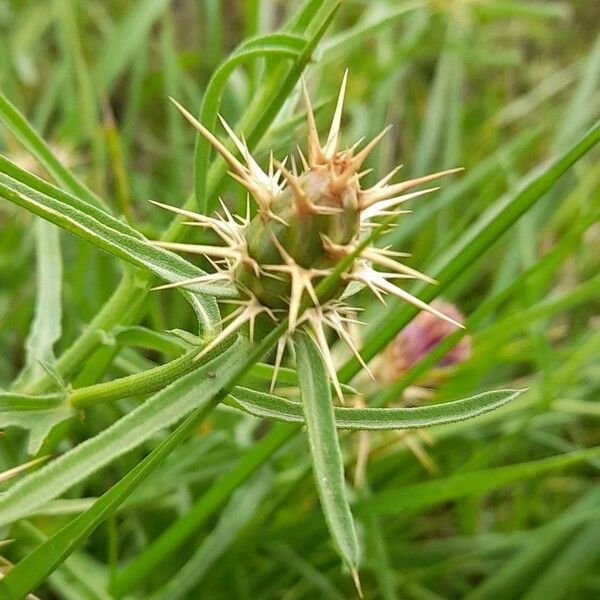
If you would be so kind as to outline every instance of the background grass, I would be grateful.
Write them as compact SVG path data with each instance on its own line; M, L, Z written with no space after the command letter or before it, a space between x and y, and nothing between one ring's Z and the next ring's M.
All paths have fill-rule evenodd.
M438 377L433 356L387 387L354 380L370 404L396 404L408 386L432 387L436 403L498 387L528 389L508 407L470 421L432 427L430 448L415 434L369 432L371 450L363 486L348 485L363 553L361 575L367 598L591 598L600 592L597 470L598 444L600 192L597 148L580 160L475 261L464 264L442 292L466 314L473 357ZM314 53L305 74L324 129L345 67L350 69L343 138L351 144L393 122L394 127L370 160L373 182L401 161L411 176L462 164L467 171L429 199L418 200L384 241L413 254L410 264L434 274L469 240L481 217L509 203L551 160L564 155L600 117L600 46L594 2L418 1L343 2ZM195 135L167 101L170 94L198 113L211 77L233 49L252 36L279 31L287 22L290 35L314 36L333 2L98 1L0 2L0 88L51 148L40 167L26 149L44 152L5 104L0 139L3 155L87 202L104 206L152 239L164 234L169 218L146 201L150 198L181 206L193 196ZM112 598L128 593L140 598L345 598L355 594L327 532L311 473L308 442L288 425L269 426L256 418L223 409L213 413L196 434L180 444L128 500L46 579L37 593L44 598ZM182 295L172 292L144 294L150 283L136 272L121 276L125 264L2 199L0 209L0 387L39 394L66 385L77 389L143 372L178 357L183 346L161 332L176 328L198 333L197 319ZM247 134L263 162L272 148L281 157L303 142L304 121L293 76L287 89L265 95L283 80L291 61L273 55L236 68L224 88L220 112ZM115 450L115 459L17 520L4 521L2 536L15 540L1 551L7 561L18 562L83 511L157 447L164 435L150 435L128 452ZM55 458L102 432L156 390L135 388L136 379L125 393L102 387L102 400L55 427L34 454ZM393 306L388 311L362 297L365 348L376 355L380 342L413 316ZM31 460L31 432L9 426L0 442L0 466L3 471ZM233 207L244 205L246 198L215 161L206 174L207 202L221 196ZM353 480L359 435L341 435L348 482ZM111 297L118 319L103 319L101 308L115 289L140 290ZM428 455L429 471L414 457L415 444ZM341 372L355 373L351 362ZM1 484L8 490L19 478Z

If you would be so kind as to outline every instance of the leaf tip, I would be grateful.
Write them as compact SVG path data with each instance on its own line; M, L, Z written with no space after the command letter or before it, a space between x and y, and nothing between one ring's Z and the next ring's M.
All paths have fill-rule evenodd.
M352 568L351 571L351 575L353 582L358 594L359 598L363 599L365 597L364 596L360 579L360 576L357 568Z

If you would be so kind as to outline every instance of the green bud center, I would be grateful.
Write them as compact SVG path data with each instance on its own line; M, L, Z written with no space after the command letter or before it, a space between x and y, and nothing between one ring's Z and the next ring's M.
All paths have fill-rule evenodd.
M302 268L326 270L333 268L338 260L325 249L325 240L344 246L350 243L358 233L360 223L356 189L353 181L338 190L332 191L332 182L328 167L310 170L299 178L298 182L307 203L299 203L293 189L289 185L270 205L272 216L266 218L260 214L256 215L245 231L248 256L261 267L286 265L285 255ZM269 271L267 267L258 275L250 263L244 262L236 268L235 279L242 291L249 290L266 306L273 308L285 308L291 291L291 278L287 273L280 271ZM318 211L320 207L335 209L334 213L323 214ZM314 277L313 284L317 285L319 277ZM306 209L307 205L315 208L311 210ZM338 292L343 291L343 284Z

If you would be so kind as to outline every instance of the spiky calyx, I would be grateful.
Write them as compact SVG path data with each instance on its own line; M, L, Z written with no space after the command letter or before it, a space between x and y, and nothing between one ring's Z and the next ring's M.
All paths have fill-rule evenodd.
M282 312L288 316L288 337L302 324L307 326L320 349L339 397L343 400L324 330L325 326L333 328L366 368L347 327L352 320L352 309L340 300L348 283L357 281L366 286L382 301L385 294L392 294L458 327L460 323L416 298L393 282L403 278L431 279L398 261L400 254L387 249L367 247L342 276L339 287L327 298L317 298L314 287L344 257L354 252L362 235L378 217L403 213L399 208L406 200L435 191L436 187L409 193L412 188L459 170L453 169L395 184L389 183L398 169L394 170L370 188L362 189L360 169L370 153L389 128L385 129L359 151L357 146L339 150L340 125L347 78L345 74L326 143L320 143L311 104L303 81L303 89L308 121L308 158L300 152L302 171L298 173L293 159L291 170L271 157L268 172L264 172L251 155L243 139L238 138L222 118L222 123L246 163L239 162L220 141L178 103L173 101L186 118L228 162L231 176L246 188L258 207L256 216L251 218L249 209L244 218L232 215L222 202L223 215L212 218L172 207L162 206L191 218L194 224L213 229L224 242L225 246L206 246L156 242L165 248L203 254L214 264L216 273L196 279L192 283L229 278L247 300L242 301L219 336L201 351L200 357L243 324L249 322L252 336L254 319L264 311L274 319ZM286 341L284 336L277 349L276 368L281 360ZM300 314L302 303L308 303L311 307Z

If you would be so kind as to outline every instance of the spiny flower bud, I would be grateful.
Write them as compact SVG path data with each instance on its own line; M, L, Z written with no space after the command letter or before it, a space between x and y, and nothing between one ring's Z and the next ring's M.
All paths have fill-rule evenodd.
M410 193L411 188L459 170L453 169L394 184L389 183L398 169L394 170L371 188L361 189L361 166L389 127L358 151L358 145L339 150L340 127L346 82L345 74L326 143L321 144L306 87L302 81L308 121L308 155L299 154L303 169L299 174L293 160L291 170L271 157L268 172L263 171L251 154L244 140L239 138L222 118L222 123L246 164L242 164L220 141L186 110L174 101L185 117L228 162L231 176L247 189L257 207L257 216L234 217L222 202L223 214L213 218L165 205L160 206L184 215L217 233L225 246L208 246L155 242L165 248L202 254L211 259L217 270L214 274L161 287L172 287L205 281L230 280L246 300L242 302L220 334L200 352L201 357L246 322L250 325L251 336L256 315L265 312L275 321L282 312L288 317L288 333L279 342L276 359L276 373L287 340L300 325L306 325L321 351L338 396L343 400L324 330L325 326L333 328L365 367L347 326L352 320L352 308L341 301L345 290L353 280L369 288L382 301L384 294L392 294L456 326L462 326L456 320L423 302L395 284L395 280L415 278L433 283L430 278L395 260L403 254L374 247L364 248L353 264L341 277L339 285L329 297L317 298L315 287L321 279L329 274L340 260L354 252L373 218L403 213L398 207L405 201L438 189L432 188ZM300 307L306 303L311 306L300 315Z

